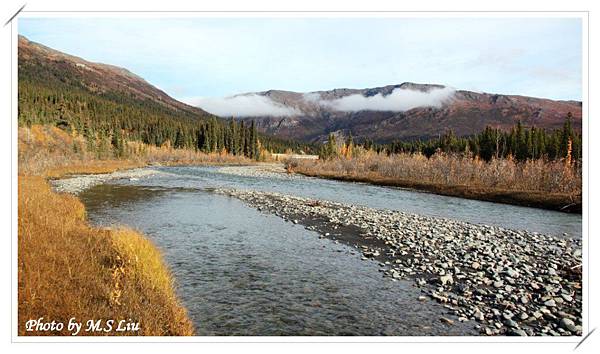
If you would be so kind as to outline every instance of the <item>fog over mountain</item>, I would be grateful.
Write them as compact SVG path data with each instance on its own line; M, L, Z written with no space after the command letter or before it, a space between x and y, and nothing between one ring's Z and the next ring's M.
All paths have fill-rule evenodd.
M390 94L386 95L379 93L373 96L365 96L361 94L354 94L331 100L324 99L317 93L310 93L304 95L305 99L336 111L347 112L354 112L366 110L373 111L380 111L401 112L420 107L434 107L439 108L445 102L451 100L455 90L449 87L436 88L426 91L417 90L409 88L395 88Z
M187 102L198 107L203 107L203 109L213 114L223 117L228 117L232 116L237 117L275 116L281 117L298 115L302 112L292 107L286 106L274 101L267 97L256 94L248 94L244 95L238 95L227 97L218 98L204 97L192 99Z
M345 88L304 93L280 90L246 93L224 98L200 98L189 102L211 113L225 117L236 117L249 120L255 120L260 130L281 137L315 142L324 140L329 133L351 134L359 138L366 138L380 142L387 142L399 139L417 139L435 137L450 130L459 135L468 135L476 133L488 126L509 129L519 120L526 125L549 129L559 128L564 122L568 113L572 114L576 131L581 131L581 101L561 101L523 96L486 93L461 90L438 84L420 84L407 82L400 84L373 88L357 89Z
M396 88L390 94L384 95L380 93L373 96L365 96L361 94L355 94L333 99L323 98L319 92L310 92L303 95L305 106L318 106L340 112L353 112L366 110L373 111L381 111L400 112L419 107L434 107L439 108L442 104L451 100L455 90L449 87L437 87L428 91L406 88ZM201 108L213 114L221 116L250 117L270 116L277 117L296 116L310 113L310 110L304 112L300 107L296 107L279 102L261 94L249 93L220 98L204 97L189 100L190 104Z

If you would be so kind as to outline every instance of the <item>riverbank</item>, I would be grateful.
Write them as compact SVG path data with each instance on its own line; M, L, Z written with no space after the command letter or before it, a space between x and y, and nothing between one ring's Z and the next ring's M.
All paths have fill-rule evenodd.
M28 320L42 318L46 320L67 323L73 317L79 321L98 320L132 321L139 324L139 331L82 332L78 335L115 335L186 336L194 334L194 328L176 294L174 280L159 251L144 235L129 229L100 229L89 226L85 216L85 209L77 198L60 192L75 194L94 185L121 178L135 179L144 177L155 172L139 167L200 164L213 165L245 165L253 162L246 158L224 154L208 154L178 149L130 145L131 151L141 152L122 159L107 158L99 159L81 147L81 137L74 137L59 129L45 125L19 129L19 237L18 256L19 284L19 335L71 335L67 328L43 333L26 331L25 325ZM56 192L50 189L49 180L64 179Z
M71 195L54 193L44 178L39 176L19 176L18 259L18 335L72 335L66 326L61 330L44 332L26 331L26 321L43 317L44 321L67 323L72 318L84 323L90 320L115 320L115 326L109 332L87 332L83 330L77 335L149 335L153 336L194 335L193 327L175 293L175 285L158 249L142 235L130 229L101 229L90 227L87 222L85 209L78 199ZM116 324L122 320L139 324L139 331L115 332Z
M449 196L575 213L582 213L581 190L581 173L570 168L559 162L529 161L519 164L511 160L498 160L487 163L479 160L446 156L434 156L430 160L422 156L390 156L369 155L352 159L337 158L330 160L320 161L289 160L286 165L288 171L307 176L350 182L356 182L411 189Z
M87 149L85 140L82 136L75 133L69 133L56 127L47 125L34 125L30 127L19 127L18 146L19 175L41 176L52 179L72 174L105 174L120 170L155 165L173 166L178 165L201 165L205 164L218 165L239 165L252 164L256 162L243 156L236 156L225 153L204 153L196 150L176 149L168 145L159 147L132 141L127 142L127 153L119 158L108 152L101 154Z
M515 231L496 227L422 216L387 210L381 210L325 201L320 201L272 193L226 189L220 189L215 192L238 198L261 211L275 214L289 221L320 232L322 236L356 247L366 260L372 259L380 263L381 271L391 279L412 279L425 295L441 303L462 322L470 321L484 335L581 335L581 240L548 236L524 231Z
M582 206L579 195L579 201L575 200L567 194L538 192L532 191L515 191L511 190L459 185L448 185L431 183L419 181L399 180L393 178L389 178L374 176L363 176L341 175L330 173L320 173L305 171L294 169L294 172L309 177L314 177L347 182L369 183L375 185L410 189L448 196L507 204L538 208L566 212L582 214Z
M143 145L135 142L128 142L128 156L118 159L108 156L101 157L85 148L85 139L76 134L70 134L56 127L35 125L30 128L19 127L19 177L18 257L19 335L71 335L66 329L42 333L25 331L25 321L42 317L46 320L67 323L73 316L79 321L112 319L139 322L140 330L129 332L83 332L78 334L97 335L194 335L193 326L176 294L174 280L159 251L144 235L129 229L102 229L91 227L87 222L85 209L77 198L60 192L76 194L82 190L113 179L132 179L143 178L156 171L138 168L151 166L198 165L247 165L255 162L244 157L220 153L207 154L195 151ZM63 179L57 193L50 188L49 181Z

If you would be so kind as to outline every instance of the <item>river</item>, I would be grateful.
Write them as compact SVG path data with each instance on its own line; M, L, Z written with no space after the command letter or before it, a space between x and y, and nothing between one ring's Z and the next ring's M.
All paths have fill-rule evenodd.
M268 191L384 209L391 209L426 215L532 231L560 236L581 237L581 216L550 211L447 197L393 188L325 180L274 173L259 173L249 168L187 167L152 167L157 173L140 178L110 180L85 190L78 195L86 207L89 219L93 224L102 226L127 225L143 232L160 248L177 282L177 290L195 326L198 335L477 335L474 321L463 323L448 314L443 305L422 297L421 291L412 281L383 278L379 262L373 260L365 261L356 249L327 238L319 238L317 233L268 213L261 212L234 198L211 192L213 188L229 188ZM442 321L443 317L454 320L452 326Z

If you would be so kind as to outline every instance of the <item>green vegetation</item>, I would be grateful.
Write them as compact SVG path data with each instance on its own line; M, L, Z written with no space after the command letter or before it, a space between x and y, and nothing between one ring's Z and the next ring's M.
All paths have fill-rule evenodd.
M43 65L34 62L24 61L19 64L19 110L18 117L20 126L45 125L54 125L66 131L81 134L86 138L88 150L96 152L98 158L117 157L124 157L126 141L135 141L159 147L165 145L181 149L189 149L207 153L222 152L258 160L264 152L283 152L288 149L310 151L310 145L294 143L259 134L253 121L249 124L242 121L220 119L193 109L174 109L163 105L158 101L136 98L131 93L94 91L93 85L84 85L85 80L75 71L60 65Z
M567 158L578 162L582 156L582 140L581 135L574 132L571 123L572 119L570 113L566 118L563 128L548 132L543 129L532 127L528 128L523 126L520 121L509 131L505 131L487 126L485 130L478 134L466 137L457 137L452 132L448 132L438 138L425 141L396 141L389 144L374 144L370 141L365 141L360 145L366 149L389 154L408 153L419 153L429 157L438 152L473 155L489 162L492 158L506 158L510 156L518 161L544 158L552 160ZM327 158L332 156L334 150L328 148L322 150L321 156Z
M306 161L300 160L288 161L287 170L310 176L423 190L445 195L567 211L581 212L582 164L582 136L574 131L570 121L572 117L568 115L562 128L550 132L534 127L526 128L519 121L509 132L489 127L477 135L466 137L456 137L451 131L438 138L425 141L399 141L388 144L375 144L369 140L357 145L351 135L344 142L337 142L335 135L330 134L327 143L321 147L319 161Z

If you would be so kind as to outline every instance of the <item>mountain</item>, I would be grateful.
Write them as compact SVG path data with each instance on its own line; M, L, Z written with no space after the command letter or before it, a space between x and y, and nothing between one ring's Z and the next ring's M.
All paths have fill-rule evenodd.
M107 96L112 95L123 95L136 100L156 103L170 110L201 116L210 116L207 112L174 99L161 90L155 87L140 77L123 68L111 65L91 62L78 57L63 53L35 42L30 41L25 37L19 34L18 43L18 55L19 75L24 74L28 78L47 82L58 81L92 93Z
M52 49L19 36L18 47L18 119L19 125L44 124L54 125L66 130L73 130L104 141L109 137L122 135L129 140L135 140L159 146L168 141L172 144L179 138L187 146L193 147L197 129L205 122L215 119L214 116L198 108L179 102L138 76L123 68L105 64L95 63Z
M107 144L118 145L119 138L130 141L140 141L147 144L161 146L167 143L177 148L197 149L206 152L221 152L225 149L231 153L253 158L257 157L259 141L262 148L275 152L282 152L288 149L310 152L311 146L281 139L256 132L255 125L221 119L203 110L178 101L126 69L110 65L92 62L52 49L19 36L18 47L18 124L28 126L34 124L54 125L66 130L80 132L91 141L88 148L93 146L99 156L108 154Z
M581 101L560 101L522 96L481 93L454 89L441 85L404 83L399 85L362 89L338 89L305 93L276 90L243 94L234 97L245 98L244 107L258 113L243 119L255 121L259 130L280 139L262 136L263 142L271 141L281 147L295 145L281 139L290 139L308 142L323 142L329 133L346 135L350 133L359 139L366 138L379 142L435 137L451 129L457 136L478 133L488 125L509 130L518 119L526 125L552 129L562 126L568 113L572 113L574 130L581 132ZM129 138L159 145L168 140L174 142L178 133L186 135L185 146L193 146L198 138L193 135L199 125L215 116L204 110L178 101L126 69L106 64L95 63L52 49L19 36L18 50L19 98L19 124L48 123L81 130L87 126L106 131L121 128ZM236 103L225 101L226 108ZM260 111L267 106L275 109ZM228 118L233 114L222 114ZM220 132L227 130L219 127Z
M582 104L578 101L562 101L514 95L493 94L454 89L441 85L402 83L403 84L363 89L338 89L305 93L276 90L243 94L237 96L256 96L268 98L274 106L289 108L290 113L283 116L273 116L267 115L244 118L255 120L259 130L284 138L288 138L311 142L324 141L329 133L351 134L358 138L367 138L377 142L388 142L398 139L414 140L414 139L435 137L450 130L461 137L480 132L487 126L509 129L519 120L525 125L551 129L558 128L562 126L568 114L572 113L574 129L581 131Z

